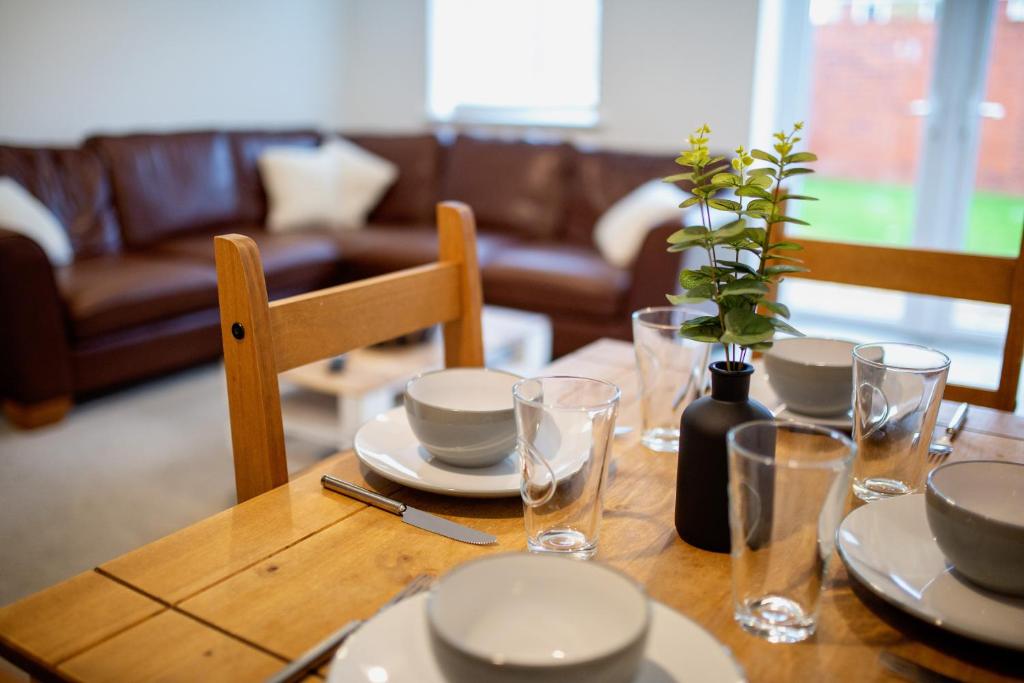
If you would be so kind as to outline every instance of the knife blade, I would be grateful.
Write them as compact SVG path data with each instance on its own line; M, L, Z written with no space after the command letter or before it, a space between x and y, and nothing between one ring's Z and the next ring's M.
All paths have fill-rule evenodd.
M418 528L462 542L478 545L497 544L497 537L428 513L359 486L339 479L330 475L323 475L321 479L322 486L327 489L350 497L401 517L404 522Z

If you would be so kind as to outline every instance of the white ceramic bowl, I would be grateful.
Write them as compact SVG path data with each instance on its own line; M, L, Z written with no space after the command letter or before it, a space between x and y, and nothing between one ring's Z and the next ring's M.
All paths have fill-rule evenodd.
M494 555L460 565L441 579L428 600L427 617L434 651L444 675L457 683L485 681L497 683L627 683L633 680L643 657L651 618L651 606L642 588L626 576L603 565L565 558L521 553Z
M516 432L513 403L512 386L521 378L510 373L482 368L452 368L422 374L407 382L404 404L411 428L423 447L436 458L451 465L462 467L483 467L495 464L509 455L515 446Z
M818 417L842 415L850 410L852 398L852 352L856 344L848 341L807 337L779 339L765 355L765 367L771 387L791 412Z
M928 524L940 549L959 573L976 583L992 590L1024 597L1024 464L991 460L948 463L933 470L928 476L925 495Z

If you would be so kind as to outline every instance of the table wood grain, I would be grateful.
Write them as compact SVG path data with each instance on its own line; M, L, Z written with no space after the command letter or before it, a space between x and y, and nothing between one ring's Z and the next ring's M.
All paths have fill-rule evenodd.
M519 499L481 500L449 498L403 488L363 471L351 452L328 458L288 484L110 562L97 569L0 610L0 651L16 661L31 663L37 673L80 681L229 679L259 680L351 619L367 617L415 575L425 572L440 574L463 561L489 553L526 550ZM1024 675L1024 655L985 646L935 629L885 605L851 581L838 558L834 558L824 593L819 631L809 642L775 646L742 632L732 619L729 556L697 550L678 539L672 523L676 456L643 449L638 430L616 441L597 558L630 574L645 586L652 598L671 606L702 625L731 650L751 681L843 680L870 681L893 680L877 659L885 649L964 681L1001 681ZM500 542L494 547L469 546L410 527L391 515L322 489L318 478L326 471L403 499L407 503L494 534ZM551 374L577 374L611 380L623 388L619 423L639 427L638 389L631 345L604 339L550 364ZM1024 462L1024 418L974 407L951 459L993 458ZM939 422L947 421L955 405L944 405Z

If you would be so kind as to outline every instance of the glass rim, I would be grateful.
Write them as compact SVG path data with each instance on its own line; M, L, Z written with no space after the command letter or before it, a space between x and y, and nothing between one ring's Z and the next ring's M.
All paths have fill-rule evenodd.
M893 341L883 341L858 344L853 350L853 356L855 360L875 368L917 373L941 371L950 367L951 361L948 355L943 352L928 346L914 343ZM896 346L910 348L935 354L945 361L941 364L930 367L914 368L890 364L873 360L860 355L860 351L869 347L883 347L885 346Z
M512 390L514 402L551 410L570 412L575 411L588 411L606 409L618 403L621 396L621 389L615 384L605 380L580 376L566 375L543 375L534 377L524 378L513 384ZM560 406L541 400L530 399L521 395L520 390L523 384L531 381L552 380L572 380L604 385L612 388L613 394L609 399L591 404L576 406Z
M693 307L687 306L677 306L665 305L663 306L652 306L646 307L636 310L631 313L631 319L632 321L653 329L670 330L674 331L679 329L679 325L675 324L653 322L641 319L640 316L646 313L657 312L667 312L682 311L695 314L691 317L697 317L701 315L710 315L709 313Z
M793 469L838 470L850 463L856 455L857 447L851 438L836 429L794 420L756 420L743 423L730 429L727 434L728 451L763 465ZM814 461L801 460L780 462L756 452L736 442L736 435L746 428L768 426L778 428L797 429L802 432L833 438L848 448L845 455L824 460Z

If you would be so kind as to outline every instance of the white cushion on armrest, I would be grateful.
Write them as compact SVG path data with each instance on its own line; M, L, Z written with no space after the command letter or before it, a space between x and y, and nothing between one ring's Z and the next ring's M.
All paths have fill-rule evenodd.
M596 247L606 261L612 265L623 268L630 266L636 258L649 230L668 220L682 220L682 211L678 205L687 198L686 194L676 186L659 180L650 180L616 202L603 213L596 223L593 235Z
M56 217L44 204L11 177L0 177L0 227L19 233L33 240L43 249L53 266L62 266L70 264L73 260L74 254L68 235Z

